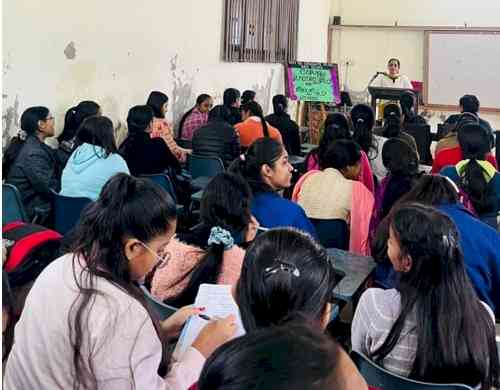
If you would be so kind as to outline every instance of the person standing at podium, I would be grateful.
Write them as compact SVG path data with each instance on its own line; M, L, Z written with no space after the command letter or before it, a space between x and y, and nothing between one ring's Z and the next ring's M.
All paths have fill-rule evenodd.
M388 62L387 68L387 72L379 74L371 84L372 87L393 88L413 89L412 85L408 77L400 74L400 63L399 59L395 58L391 58Z

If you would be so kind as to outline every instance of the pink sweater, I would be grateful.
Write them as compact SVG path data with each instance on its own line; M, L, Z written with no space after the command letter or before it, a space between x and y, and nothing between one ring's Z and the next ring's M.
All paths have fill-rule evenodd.
M174 238L173 238L166 248L170 255L170 259L166 266L156 271L153 277L151 291L153 295L162 301L176 296L187 287L192 271L200 262L205 254L205 251L197 247L186 244ZM245 251L236 245L224 252L223 261L220 276L219 274L218 284L226 284L235 285L239 279Z
M99 292L85 318L82 350L85 365L91 359L97 381L97 389L115 390L130 389L133 375L136 389L165 390L184 390L197 381L205 360L201 353L192 347L182 356L180 361L174 361L166 378L158 377L157 370L161 359L162 345L149 315L144 307L136 300L122 290L103 278L97 278L95 287ZM70 342L70 334L67 320L73 303L79 294L72 271L72 254L68 254L51 263L36 280L27 298L23 312L15 330L15 342L5 368L4 389L8 390L27 389L72 389L74 380L73 357L73 348Z
M175 141L171 127L165 119L158 118L154 118L152 127L151 138L162 138L166 143L173 155L181 162L185 162L187 153L189 153L189 150L181 148Z

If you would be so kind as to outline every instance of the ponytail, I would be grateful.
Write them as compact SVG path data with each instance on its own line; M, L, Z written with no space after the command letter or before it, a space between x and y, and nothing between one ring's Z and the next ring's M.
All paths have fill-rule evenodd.
M131 107L128 113L127 120L128 133L127 137L120 147L119 151L122 156L127 160L129 156L133 153L133 144L135 139L138 134L145 132L148 127L153 120L154 116L153 110L150 106L146 105Z
M383 136L387 138L391 138L398 137L401 132L401 111L399 107L395 104L389 104L385 106L384 113L384 127Z
M363 104L359 104L354 106L351 112L351 120L353 124L353 139L371 159L375 159L378 154L378 146L375 139L374 139L372 130L375 122L374 112L370 106ZM375 154L371 153L372 150Z
M254 101L251 101L241 106L241 110L244 111L250 112L253 116L257 116L260 120L262 125L264 138L265 137L269 137L270 136L269 131L269 129L264 117L262 107L258 103Z
M91 101L82 101L76 106L71 108L66 112L65 117L64 127L62 132L57 138L59 143L66 141L71 141L74 139L79 128L85 119L89 117L98 115L100 108L99 104L95 102Z
M460 186L467 194L474 207L475 211L479 214L487 213L487 212L492 211L492 201L491 190L488 185L488 182L485 177L486 172L476 159L470 159L463 170L460 173Z

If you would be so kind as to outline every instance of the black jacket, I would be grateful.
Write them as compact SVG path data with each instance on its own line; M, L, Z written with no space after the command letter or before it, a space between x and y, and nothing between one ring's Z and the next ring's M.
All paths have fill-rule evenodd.
M212 121L196 130L193 136L192 145L193 153L201 156L212 157L220 157L226 167L236 158L240 155L241 150L239 137L235 129L229 124L223 121L218 120L216 121Z
M52 189L58 192L60 188L60 177L61 169L55 157L55 151L45 144L40 141L38 137L29 135L9 171L6 182L17 187L21 195L28 216L31 220L35 215L34 208L50 209L52 196L50 190Z
M167 170L173 169L175 172L179 172L181 168L179 162L172 153L165 142L162 138L151 138L148 133L144 132L127 137L120 147L119 151L125 160L132 175L136 176L141 175L147 175L164 173Z
M288 153L292 155L301 155L301 143L300 138L299 127L296 122L293 121L287 113L280 115L272 114L267 116L265 119L270 125L276 128L280 131L285 147Z

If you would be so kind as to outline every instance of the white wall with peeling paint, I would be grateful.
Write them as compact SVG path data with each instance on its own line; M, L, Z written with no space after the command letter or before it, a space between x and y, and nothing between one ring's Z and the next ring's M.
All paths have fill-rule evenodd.
M170 119L176 118L192 105L196 96L203 92L213 95L220 100L223 89L230 86L242 89L255 89L263 106L269 108L272 95L284 91L284 76L282 66L278 64L225 63L220 60L223 26L223 0L152 0L142 4L126 0L88 0L84 2L64 1L16 0L3 3L3 129L14 133L16 122L23 110L32 105L46 105L55 112L57 129L62 128L64 112L80 100L91 99L100 103L104 113L116 121L124 122L128 110L132 105L145 103L149 91L155 89L165 91L171 98ZM300 0L298 58L302 61L326 61L327 43L327 27L331 4L330 0ZM74 60L66 57L72 57L71 42L75 49Z

